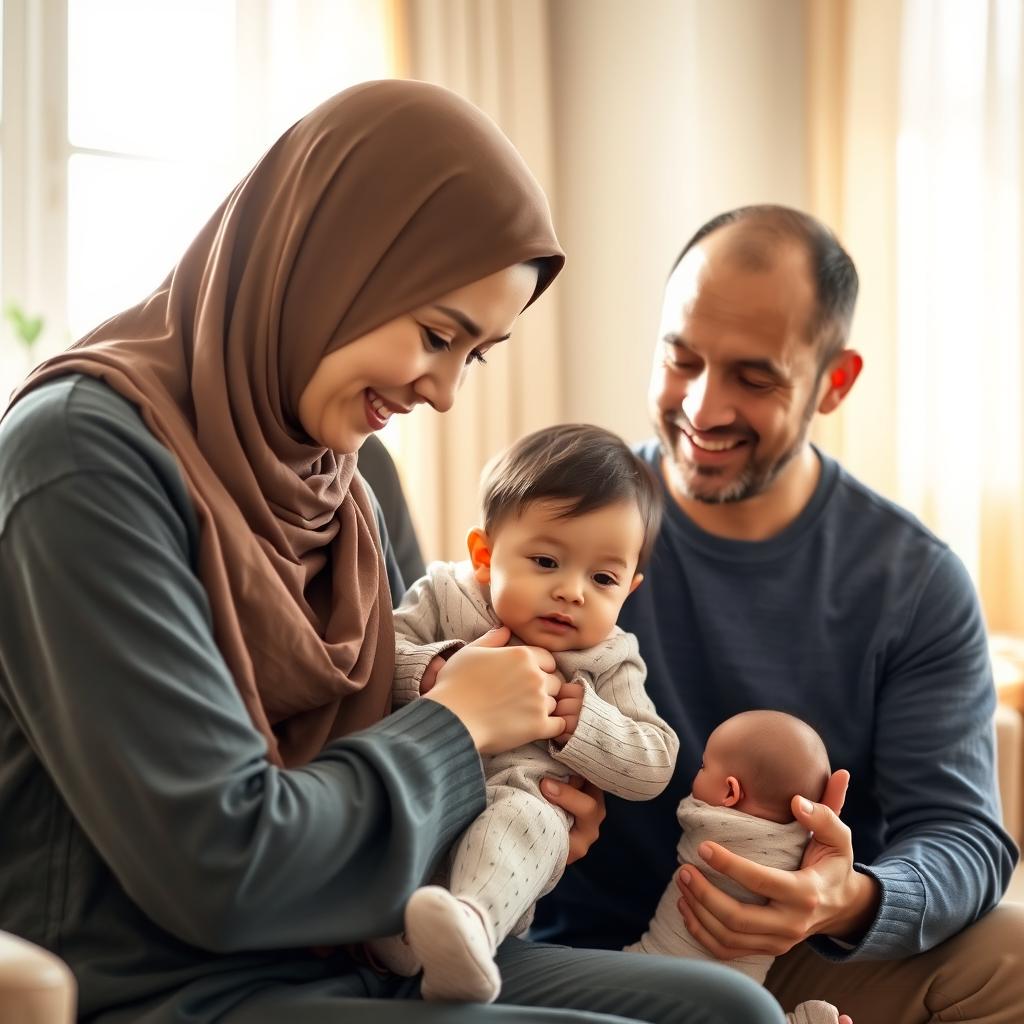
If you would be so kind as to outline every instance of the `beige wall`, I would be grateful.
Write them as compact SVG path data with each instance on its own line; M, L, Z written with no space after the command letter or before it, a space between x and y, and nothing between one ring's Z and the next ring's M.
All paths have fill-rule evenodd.
M550 8L556 180L554 203L560 237L570 257L559 285L565 418L598 422L634 441L650 433L644 400L660 308L660 292L669 266L688 236L710 215L744 203L770 201L806 207L803 0L641 0L552 0Z

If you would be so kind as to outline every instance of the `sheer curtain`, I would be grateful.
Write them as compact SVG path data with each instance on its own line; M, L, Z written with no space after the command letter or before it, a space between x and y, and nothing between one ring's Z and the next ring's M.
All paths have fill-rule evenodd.
M426 559L464 557L466 531L478 522L478 479L486 460L522 434L558 420L561 409L561 365L557 339L557 286L515 324L511 341L495 347L488 355L488 366L472 366L454 407L444 417L422 407L399 423L393 445L398 451L406 493L416 496L412 511ZM547 8L545 0L409 0L407 7L408 72L414 77L454 89L493 117L517 147L553 203L553 168Z
M91 0L6 0L3 6L2 240L1 305L11 301L46 320L45 330L31 355L0 322L0 396L5 397L33 364L155 288L221 200L283 129L329 95L363 79L391 76L402 57L395 51L402 0Z
M1020 198L1024 126L1024 30L1020 0L840 0L823 4L808 0L808 82L812 200L816 211L836 227L860 266L863 290L851 342L866 354L866 370L839 421L822 430L819 438L859 476L916 513L961 556L979 586L990 630L1024 633L1024 325L1021 308L1024 225Z
M1018 0L995 0L965 4L949 0L907 0L904 13L900 135L898 144L899 374L900 483L903 495L963 557L981 585L991 629L1024 631L1024 374L1021 306L1022 268L1021 151L1024 143L1022 7Z

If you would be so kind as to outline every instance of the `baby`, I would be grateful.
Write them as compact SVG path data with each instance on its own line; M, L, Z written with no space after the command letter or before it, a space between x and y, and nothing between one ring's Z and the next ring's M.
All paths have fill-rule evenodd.
M799 718L777 711L757 710L741 713L720 724L707 740L702 763L693 781L691 795L681 801L676 813L683 832L678 847L678 862L698 865L709 881L743 903L766 902L703 862L696 851L701 843L709 839L759 864L792 871L799 867L810 834L794 819L789 806L794 795L801 794L819 800L831 773L826 748L817 733ZM679 891L673 876L644 935L626 951L712 960L716 958L691 936L678 909ZM831 1004L815 1001L802 1003L788 1018L791 1024L836 1024L840 1016ZM762 984L775 957L767 955L750 955L727 962Z
M537 900L554 886L565 868L571 816L542 798L540 779L580 774L604 790L629 800L653 799L670 782L678 746L677 736L658 716L644 689L645 669L634 637L615 626L623 601L642 581L640 570L650 551L660 522L662 493L648 469L618 437L595 426L562 425L533 433L517 442L484 471L483 526L469 531L469 561L431 564L397 610L396 705L417 697L424 671L436 669L436 659L504 624L517 642L549 650L567 682L556 712L567 724L560 737L483 759L488 806L452 848L445 886L426 886L413 893L405 909L405 935L370 942L371 952L394 972L409 975L423 969L423 999L491 1002L501 989L494 953L504 937L526 931Z

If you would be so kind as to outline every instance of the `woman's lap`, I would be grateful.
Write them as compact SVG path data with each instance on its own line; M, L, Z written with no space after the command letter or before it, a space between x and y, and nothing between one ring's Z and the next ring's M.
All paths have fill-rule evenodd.
M569 1021L602 1023L644 1021L660 1024L781 1024L783 1017L775 1001L762 989L734 970L715 964L595 950L579 950L509 939L499 948L498 959L504 986L495 1005L429 1003L418 1000L419 979L384 978L366 971L294 985L277 985L263 989L220 1018L223 1024L277 1024L284 1020L301 1024L356 1024L363 1019L374 1022L411 1021L417 1024L489 1022L496 1024L565 1024Z
M508 939L497 954L503 980L500 1003L518 1003L541 1007L558 1007L617 1015L633 1020L685 1024L781 1024L783 1018L777 1003L768 993L735 970L719 964L599 950L587 950Z

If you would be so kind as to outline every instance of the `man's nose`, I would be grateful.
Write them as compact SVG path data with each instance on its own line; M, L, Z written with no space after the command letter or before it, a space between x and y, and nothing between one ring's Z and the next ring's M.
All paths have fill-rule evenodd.
M722 381L705 369L700 375L688 381L685 395L681 404L682 410L693 427L701 431L711 430L717 427L730 426L735 420L735 410L727 390Z

